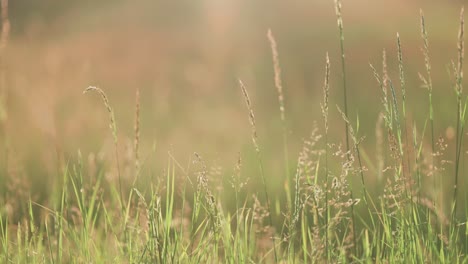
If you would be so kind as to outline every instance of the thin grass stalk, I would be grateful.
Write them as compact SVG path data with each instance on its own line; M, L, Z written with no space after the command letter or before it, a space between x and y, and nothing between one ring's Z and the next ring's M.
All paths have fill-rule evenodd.
M452 203L453 207L452 214L452 223L454 223L457 206L458 177L459 173L460 161L462 145L463 136L464 118L464 112L462 109L463 80L463 73L464 51L464 8L462 8L460 14L460 25L458 37L458 62L456 76L456 84L457 106L457 120L456 143L456 154L455 173L455 177L453 197Z
M407 170L409 176L411 174L410 151L410 145L408 141L408 132L406 112L406 84L404 70L403 55L400 37L399 33L397 33L397 40L398 60L399 70L400 86L402 94L402 107L403 121L405 137L405 145L407 160Z
M115 122L114 112L105 93L101 88L93 86L90 86L86 89L85 89L83 93L87 93L92 91L97 92L100 96L109 114L110 119L109 126L111 130L113 138L115 150L115 156L116 160L118 177L119 191L121 203L122 211L124 210L124 205L125 203L123 199L122 185L121 182L121 174L118 148L117 131L116 120Z
M341 0L335 0L335 11L337 18L337 23L339 31L340 43L341 62L342 70L343 95L343 101L344 113L347 119L348 117L348 108L347 89L346 66L345 54L344 41L344 35L342 14L341 10L342 6ZM350 152L349 137L349 130L348 123L345 122L345 128L346 146L348 162L350 159L350 155L349 150ZM357 256L357 247L356 239L355 220L354 211L352 207L352 211L353 231L354 252ZM350 193L351 199L353 199L352 190Z
M324 119L325 141L325 188L326 186L325 195L326 210L325 215L325 221L326 229L325 227L326 255L326 260L329 261L329 241L328 237L329 221L329 210L328 191L329 193L328 186L329 188L328 180L329 176L328 165L328 124L329 102L329 94L330 86L329 82L330 74L330 62L328 53L327 51L326 55L325 76L323 88L323 102L321 105L322 114Z
M300 187L299 187L301 175L302 175L302 171L299 165L301 163L301 159L299 157L297 169L295 175L295 185L294 204L294 208L290 210L293 211L290 217L291 217L288 228L289 234L288 255L289 261L295 262L295 246L297 230L297 224L299 220L301 208L300 207Z
M283 149L285 169L286 181L290 187L292 179L290 173L289 161L288 140L288 128L287 128L285 111L284 96L282 81L281 76L281 69L279 59L279 55L277 47L277 42L271 30L272 29L268 29L267 36L270 44L272 55L274 74L274 80L278 95L278 100L283 133ZM290 208L297 207L297 205L290 204ZM293 246L293 252L295 252L295 248ZM297 203L296 199L294 203ZM295 192L297 193L297 189Z
M241 229L240 231L241 221L240 209L239 200L239 193L241 188L242 183L240 181L242 164L242 160L241 153L238 153L238 157L235 169L235 172L233 176L233 185L235 193L236 215L236 230L235 241L239 241L240 235ZM237 258L236 262L240 263L241 261L240 255L242 250L242 246L238 245L239 247L237 250L236 258Z
M174 193L175 183L175 166L173 161L169 158L167 167L166 178L166 190L165 213L165 224L164 222L165 229L165 233L163 241L164 241L163 246L163 255L165 260L168 259L168 251L169 243L171 242L170 233L173 217L174 201L175 191Z
M343 119L348 125L351 136L352 139L354 143L353 150L356 151L360 168L360 172L363 191L364 195L364 199L367 201L365 193L366 194L367 192L365 186L364 180L363 169L359 150L359 146L361 139L358 139L354 130L344 112L337 106L338 111L341 115ZM354 211L354 206L357 204L353 194L353 191L350 187L350 191L351 209L351 216L353 232L353 238L354 248L356 256L357 256L356 231L356 222L354 216L355 215ZM347 154L351 157L351 154L348 150ZM350 159L347 161L349 162L352 160Z
M347 92L347 88L346 67L345 54L344 41L344 37L343 22L341 8L342 10L342 5L341 0L335 0L335 10L337 18L338 30L339 28L340 44L341 61L342 71L342 76L343 90L344 104L343 104L345 116L348 117L348 111ZM346 144L347 149L348 153L350 148L349 143L349 130L348 125L345 121Z
M272 57L274 69L274 74L275 86L277 90L278 94L278 98L280 113L281 122L283 123L283 128L286 129L286 125L285 121L286 121L285 115L284 96L282 83L281 76L281 69L279 61L279 54L277 48L277 43L271 29L269 29L267 35L271 47L272 53Z
M272 229L273 227L272 214L268 192L266 182L264 169L262 156L258 142L258 137L256 127L256 123L252 105L247 90L245 86L241 80L239 80L240 88L241 88L246 105L249 112L249 120L251 125L252 133L252 137L251 135L252 140L257 156L259 164L261 177L263 186L265 199L266 199L267 209L269 213L269 223ZM276 264L278 261L278 257L276 248L275 244L274 233L271 238L273 245L274 255Z
M367 191L365 182L364 177L364 168L362 162L359 145L360 145L361 140L357 140L355 143L355 148L358 160L358 163L360 172L361 182L363 190L363 197L365 202L368 208L368 196L369 196Z
M388 81L389 85L392 95L393 109L394 113L393 115L395 120L396 126L397 137L399 149L399 154L401 159L400 162L401 162L397 173L403 175L405 184L406 187L407 180L406 182L407 177L405 176L404 163L404 153L402 141L402 134L400 120L400 112L399 114L396 92L392 82L389 78ZM409 197L412 201L412 193L409 186L405 188L407 197ZM418 194L418 203L421 199L420 194L421 186L421 182L419 177L418 181L418 185L419 189ZM411 203L412 210L416 217L418 216L415 210L414 203ZM413 226L417 226L415 218L411 216L411 219ZM410 227L410 232L414 234L414 229Z
M398 154L402 159L398 167L398 175L400 175L402 171L403 163L403 148L401 138L401 130L400 117L397 100L396 93L392 82L389 76L387 68L387 59L386 50L384 49L382 53L382 85L383 99L384 105L387 111L387 125L390 135L394 136L396 135L398 142L398 146L399 152ZM387 92L387 89L389 89L391 94L390 103L387 97L390 97Z
M399 154L401 158L401 163L399 167L399 173L401 173L405 178L404 171L404 166L403 168L404 162L404 154L401 135L402 136L400 120L400 116L398 108L398 104L397 99L396 92L393 85L392 81L390 79L388 80L392 96L393 108L394 113L393 115L395 120L396 126L397 137L399 149Z
M385 112L383 113L383 117L385 122L385 126L389 129L393 128L392 127L392 120L391 107L389 103L388 102L388 97L386 84L384 85L386 82L385 77L381 77L374 66L370 63L369 65L373 72L373 74L382 92L382 103L384 107ZM385 58L385 54L384 52L383 58Z
M354 208L355 204L356 203L352 202L351 207L351 222L353 230L353 236L352 234L353 240L353 247L355 256L358 256L357 242L356 233L356 225L355 212ZM350 196L351 201L355 201L352 189L350 188Z
M57 217L59 223L58 224L58 235L56 253L56 258L58 262L58 263L62 263L63 249L63 228L64 220L63 218L65 209L65 205L68 194L67 185L68 187L68 181L69 175L68 166L67 164L63 173L63 181L61 194L60 203L60 211L57 213L59 217Z
M415 158L416 174L418 185L419 188L421 185L421 160L423 144L423 141L425 134L427 126L427 120L425 121L421 136L421 141L418 146L417 137L417 130L415 122L413 125L413 147L415 151Z
M432 83L431 70L431 66L429 52L429 46L428 35L426 27L425 18L422 9L420 10L421 28L421 36L423 40L423 51L425 63L426 72L427 76L427 81L423 81L428 90L429 104L429 115L431 131L431 135L432 167L434 166L433 161L433 155L435 151L434 129L434 125L432 93L433 87Z
M383 119L384 119L386 128L387 128L389 134L389 138L394 135L396 129L396 134L398 141L399 155L401 158L399 165L395 164L395 166L398 166L397 176L401 175L402 171L404 176L404 170L403 166L404 162L403 149L401 138L401 134L400 113L399 115L396 93L392 82L388 75L387 66L387 59L386 52L387 51L383 50L382 55L382 78L378 73L374 66L370 64L372 70L375 78L381 89L382 93L382 103L384 107ZM411 192L407 189L410 188L405 186L405 192L409 198ZM391 95L391 101L389 102L388 88L390 89Z
M404 162L405 162L404 156L404 152L402 140L402 134L400 116L399 110L396 93L395 89L391 80L388 78L388 83L392 94L393 110L393 114L396 125L396 133L399 147L400 165L397 173L402 175L404 178L406 196L412 201L412 195L411 186L407 180L411 178L405 176ZM401 47L398 35L398 56L400 72L400 81L401 87L404 87L404 79L402 66ZM411 203L412 214L415 216L410 218L413 226L418 226L415 219L419 216L415 209L415 204ZM418 177L418 185L419 189L418 194L418 203L421 199L420 196L421 184L420 177ZM415 232L413 228L409 228L410 233L412 234ZM406 130L406 120L404 115L404 125ZM406 139L407 141L407 135L405 130ZM409 163L409 154L408 156L408 165ZM403 213L401 217L404 217ZM407 183L409 185L406 187Z
M375 131L376 145L376 149L377 171L377 178L379 181L383 179L384 166L385 162L384 161L383 147L384 143L383 129L384 117L384 113L380 112L377 119Z
M362 141L362 138L358 138L357 135L357 131L354 130L350 122L346 117L343 111L338 107L338 110L341 114L343 119L347 122L350 129L350 131L351 137L354 143L353 149L357 152L356 153L358 160L358 166L359 164L361 182L363 190L363 196L367 205L367 192L364 177L362 161L361 157L360 152L359 146ZM358 123L357 130L359 129L359 121Z

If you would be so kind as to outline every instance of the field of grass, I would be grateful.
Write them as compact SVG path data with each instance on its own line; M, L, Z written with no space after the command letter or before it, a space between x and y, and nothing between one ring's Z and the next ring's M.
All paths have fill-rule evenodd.
M29 138L35 131L16 132L9 128L22 120L13 120L18 115L17 99L8 99L8 84L22 79L11 74L23 64L9 60L8 50L10 29L7 9L8 1L2 0L2 33L0 41L0 112L2 149L0 179L0 263L468 263L468 250L466 160L467 149L465 124L468 99L464 90L464 12L462 7L458 21L458 37L444 39L454 51L432 49L430 23L422 9L415 24L419 27L418 43L409 43L395 31L391 46L384 50L361 74L362 84L371 86L368 93L356 93L356 68L348 60L346 21L340 0L334 2L336 25L329 37L337 43L337 49L309 59L319 61L324 66L312 75L320 77L320 100L311 100L305 113L292 104L283 77L287 69L282 63L281 43L272 28L265 31L264 40L268 44L272 89L258 88L252 78L239 75L228 95L240 108L208 114L205 119L189 120L199 127L197 135L217 130L216 118L227 119L234 131L218 139L217 154L223 154L223 144L239 143L238 152L221 157L200 151L180 154L180 149L171 147L172 142L151 142L144 131L150 126L171 126L171 120L148 125L148 105L152 104L146 89L134 88L124 104L114 103L113 89L89 83L79 89L80 100L94 101L101 111L80 109L84 113L81 125L97 118L105 129L106 136L88 138L58 130L74 126L63 121L55 123L42 115L39 106L32 116L48 137L40 144ZM257 107L262 98L274 98L274 124L270 126L259 125L268 108ZM445 54L456 54L444 73L438 72L442 67L432 64L432 54L439 58ZM16 138L28 145L28 158L18 159ZM189 112L192 93L175 95ZM85 150L65 148L61 142L83 142ZM70 111L66 103L77 99L68 95L60 108L64 117ZM306 127L309 132L303 140L291 127ZM419 46L420 65L406 47ZM123 126L131 136L122 136L120 119L133 120ZM237 109L241 120L231 119L232 115L221 115ZM442 83L440 76L447 76L444 90L435 87ZM104 146L95 153L87 150L95 145ZM53 153L50 157L45 155L41 147ZM125 76L132 69L118 71ZM73 74L61 76L55 78L73 78ZM198 143L208 142L205 134ZM210 91L200 93L208 98ZM292 120L304 124L294 126ZM249 144L242 138L248 134ZM76 135L62 139L61 135Z

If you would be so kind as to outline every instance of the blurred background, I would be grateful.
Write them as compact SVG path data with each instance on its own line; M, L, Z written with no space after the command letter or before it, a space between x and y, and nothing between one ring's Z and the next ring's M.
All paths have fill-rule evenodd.
M254 1L204 0L199 1L109 0L94 1L10 0L9 7L10 30L8 44L1 53L5 80L2 90L5 114L0 137L2 173L27 178L36 187L46 190L58 173L57 168L68 162L77 160L79 149L86 167L90 160L98 160L110 167L114 157L108 114L98 94L82 94L89 85L98 86L106 92L115 113L121 158L131 160L134 134L135 93L140 88L141 100L141 156L148 175L157 174L167 165L169 151L185 167L196 151L202 155L211 168L219 168L227 175L231 175L240 151L243 157L246 176L256 178L257 166L251 141L248 115L237 80L242 79L250 93L257 120L259 139L271 184L281 186L284 169L281 124L270 47L266 34L271 29L277 41L285 98L291 166L292 171L303 141L309 136L315 122L321 130L323 126L320 108L326 51L331 57L330 136L335 143L343 142L343 122L334 105L342 105L339 38L333 0ZM387 50L390 77L398 84L396 33L401 35L407 79L409 118L421 131L428 114L427 93L418 77L418 72L425 73L420 32L419 8L424 9L429 37L435 98L435 134L446 139L450 151L455 142L449 128L455 126L456 99L447 67L457 58L457 39L460 9L464 1L377 1L356 0L342 1L348 74L350 119L354 124L359 115L360 134L366 137L363 146L367 167L375 165L375 131L379 113L382 109L380 98L381 92L369 67L371 62L380 70L382 49ZM371 170L367 177L373 178L376 172ZM131 178L133 173L126 173L125 177Z

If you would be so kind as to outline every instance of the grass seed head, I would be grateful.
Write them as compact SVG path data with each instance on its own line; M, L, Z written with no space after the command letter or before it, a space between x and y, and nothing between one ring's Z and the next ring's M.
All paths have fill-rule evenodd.
M87 93L92 91L96 92L100 95L103 102L109 114L110 118L110 124L109 124L114 140L115 144L117 141L117 128L113 110L105 93L101 88L94 86L89 86L88 88L83 91L83 93Z
M327 52L326 54L325 77L324 81L323 90L323 97L324 95L323 103L321 103L321 107L323 118L324 116L325 128L325 133L329 132L328 131L328 120L329 100L329 91L330 87L329 83L330 73L330 62L329 57Z
M341 34L343 29L343 24L342 13L341 8L342 10L342 4L341 0L335 0L335 11L337 18L337 22L340 32L340 37L343 38L343 35Z
M402 91L402 97L404 102L406 98L406 92L405 85L406 85L404 72L403 61L403 55L400 37L399 33L397 33L397 45L398 55L399 71L400 83Z
M251 102L249 95L245 86L241 80L239 80L239 82L244 98L247 107L249 112L249 120L251 125L252 133L252 138L253 144L258 154L259 151L260 153L260 148L259 148L257 132L256 127L256 123L254 114Z
M424 57L427 76L427 86L429 90L430 94L432 91L432 87L431 70L431 66L429 52L429 46L428 35L425 20L424 14L421 8L420 12L421 24L421 36L423 40L423 53Z
M274 76L275 84L278 94L278 98L280 110L281 120L284 124L285 120L285 116L284 97L282 82L281 77L281 70L279 61L279 57L277 48L277 44L271 29L269 29L267 35L271 48L272 52L272 56L274 69Z

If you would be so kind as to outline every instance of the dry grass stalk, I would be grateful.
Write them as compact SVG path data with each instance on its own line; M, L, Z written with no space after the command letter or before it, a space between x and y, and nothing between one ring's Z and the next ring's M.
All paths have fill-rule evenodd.
M325 126L325 133L329 132L328 131L328 120L329 100L329 91L330 87L329 83L330 73L330 62L328 53L326 53L326 57L325 76L323 88L324 100L322 104L321 105L322 114L324 118Z
M427 83L429 91L432 92L432 86L431 71L431 67L429 53L429 48L428 35L426 27L424 14L422 10L420 10L421 24L421 34L423 41L423 51L425 63L426 70L428 78Z
M299 195L304 194L305 202L310 204L311 209L315 209L318 210L318 215L322 216L322 213L327 209L324 205L325 193L327 191L326 186L323 186L318 180L317 170L320 166L320 159L322 154L324 154L324 150L318 148L318 144L322 137L318 132L318 129L314 123L314 127L309 138L303 141L303 146L298 158L297 175L298 175L296 183L299 191L298 191L296 200L299 200ZM302 203L297 205L296 210L298 214L303 205Z
M399 33L397 33L397 42L398 60L399 70L400 86L402 94L402 107L403 119L405 143L406 155L407 156L406 167L404 163L403 165L407 168L408 175L412 174L411 173L410 150L410 146L408 138L408 131L406 115L406 84L404 71L403 56L402 47Z
M247 90L245 86L241 80L239 80L239 82L244 98L247 107L249 112L249 120L251 125L252 133L252 138L253 144L258 154L260 152L260 148L259 148L257 132L256 127L256 123L254 114L250 98L248 94Z
M457 125L456 144L455 177L454 186L453 201L452 220L455 220L455 217L457 209L457 201L458 183L459 169L461 154L463 135L464 126L465 122L465 118L466 104L465 106L465 110L462 109L462 94L463 88L462 84L463 80L463 72L464 50L464 8L462 8L460 15L460 27L458 37L458 63L456 75L456 83L457 105Z
M198 190L204 193L206 197L204 197L212 213L216 212L216 207L215 198L210 189L208 183L208 169L202 157L198 153L194 153L196 160L199 164L201 164L202 169L201 170L198 174L197 181L197 186Z
M311 211L311 212L322 217L323 212L326 208L324 207L322 202L325 196L326 187L319 184L317 171L320 167L320 158L324 151L322 149L318 149L317 146L322 136L318 133L318 129L315 123L314 123L310 138L303 141L303 146L298 158L295 179L295 196L294 209L290 221L291 237L294 237L296 230L295 231L296 226L299 222L299 218L303 209L309 204L311 208L316 209Z
M342 69L343 94L344 104L343 104L345 116L348 117L348 108L347 89L346 66L345 56L344 41L343 23L342 14L341 10L342 6L341 0L335 0L335 11L337 18L337 22L339 30L340 42L341 63ZM345 128L346 146L348 153L350 149L349 142L349 130L348 125L345 121Z
M363 140L358 138L357 139L357 135L354 130L349 120L344 112L337 106L338 112L341 114L344 121L349 127L349 132L350 130L351 137L354 143L354 147L356 148L360 143Z
M403 114L405 117L406 113L406 109L405 105L406 97L406 91L405 87L406 85L404 72L403 61L403 55L401 46L401 42L399 33L397 33L397 46L398 54L399 70L400 84L402 92L403 110Z
M290 172L288 148L288 133L285 114L284 97L282 82L281 77L281 69L279 61L279 57L277 48L277 44L271 29L269 29L267 35L271 47L272 53L272 57L274 70L274 74L275 86L277 90L280 114L280 118L282 123L283 135L283 145L285 172L286 179L289 183L290 177Z
M394 119L396 123L397 129L397 133L399 142L400 151L402 151L401 146L401 137L400 133L401 131L400 122L399 118L400 118L399 114L397 98L395 89L394 88L392 81L389 79L389 84L392 95L393 109L393 113Z
M279 57L277 48L277 44L271 29L269 29L267 35L271 48L272 52L272 56L274 69L275 83L275 87L277 88L279 105L280 107L280 113L282 122L285 122L285 116L284 97L281 76L281 70L279 61Z
M385 90L385 92L388 88L389 74L388 76L387 58L386 51L387 50L383 49L382 54L382 71L383 83Z
M83 91L83 93L87 93L93 91L97 92L100 95L103 102L109 114L110 120L109 126L111 130L113 136L115 148L115 156L116 160L118 177L119 185L119 190L121 202L122 209L122 213L124 209L124 205L122 189L121 178L120 161L118 152L117 129L116 123L113 110L105 93L101 88L94 86L89 86L88 88Z
M426 28L424 14L422 10L420 10L421 24L421 34L423 41L423 51L426 69L427 79L423 78L421 74L420 75L421 80L423 81L424 85L428 90L429 102L429 116L431 128L431 134L432 152L434 152L435 146L434 133L433 110L432 97L432 93L433 85L432 87L431 66L429 54L429 46L427 30Z
M234 173L232 175L230 183L231 183L231 187L235 190L236 194L236 195L246 186L247 186L249 180L248 178L242 181L241 175L242 165L242 158L240 153L238 153L238 156L237 161L235 167Z
M370 66L373 72L375 78L381 89L382 93L382 103L384 107L385 112L384 113L384 118L386 127L391 127L392 120L391 117L391 111L390 106L388 102L388 95L387 90L382 78L377 71L375 67L371 64L370 65Z
M354 143L353 149L357 155L358 161L360 166L360 170L361 178L364 194L366 194L363 171L363 169L360 157L359 146L363 139L364 138L357 138L357 134L356 134L345 113L337 106L338 110L341 114L344 121L346 123ZM353 191L349 188L349 199L346 206L351 208L352 234L350 233L353 239L354 254L358 253L357 252L356 245L357 245L356 240L356 236L354 235L356 232L356 227L355 223L356 223L354 211L354 207L359 201L358 199L354 199ZM355 158L351 150L348 147L346 153L348 158L347 161L343 166L342 171L343 169L343 180L345 180L344 177L348 175L350 172L357 173L356 171L353 171L353 165Z
M197 176L197 190L198 202L201 202L201 197L203 193L206 204L207 211L212 223L212 230L215 236L216 237L220 227L221 227L221 220L218 211L217 204L216 200L209 187L208 180L208 169L202 157L198 153L194 153L196 160L202 167L200 171Z
M337 18L337 22L340 32L344 31L343 30L343 27L342 12L341 13L342 5L341 0L335 0L335 11ZM343 36L341 33L340 35L341 39Z
M109 124L113 137L115 144L117 141L117 130L116 123L113 110L110 105L109 101L106 94L105 93L101 88L93 86L90 86L86 89L85 89L83 93L87 93L91 91L94 91L98 93L101 97L110 117L110 122Z
M392 129L392 109L391 105L388 101L388 86L390 78L389 77L387 67L387 60L386 51L387 50L383 49L382 54L382 89L384 105L386 109L387 113L387 124L390 129Z
M252 106L251 101L246 88L242 81L239 79L240 88L241 88L246 105L249 112L249 120L251 124L252 134L252 139L257 155L263 185L267 208L269 213L269 223L273 228L273 222L272 218L271 211L270 201L267 188L262 158L258 142L258 138L257 134L255 118ZM271 237L275 259L275 262L278 262L278 258L274 239L275 240L274 236Z

